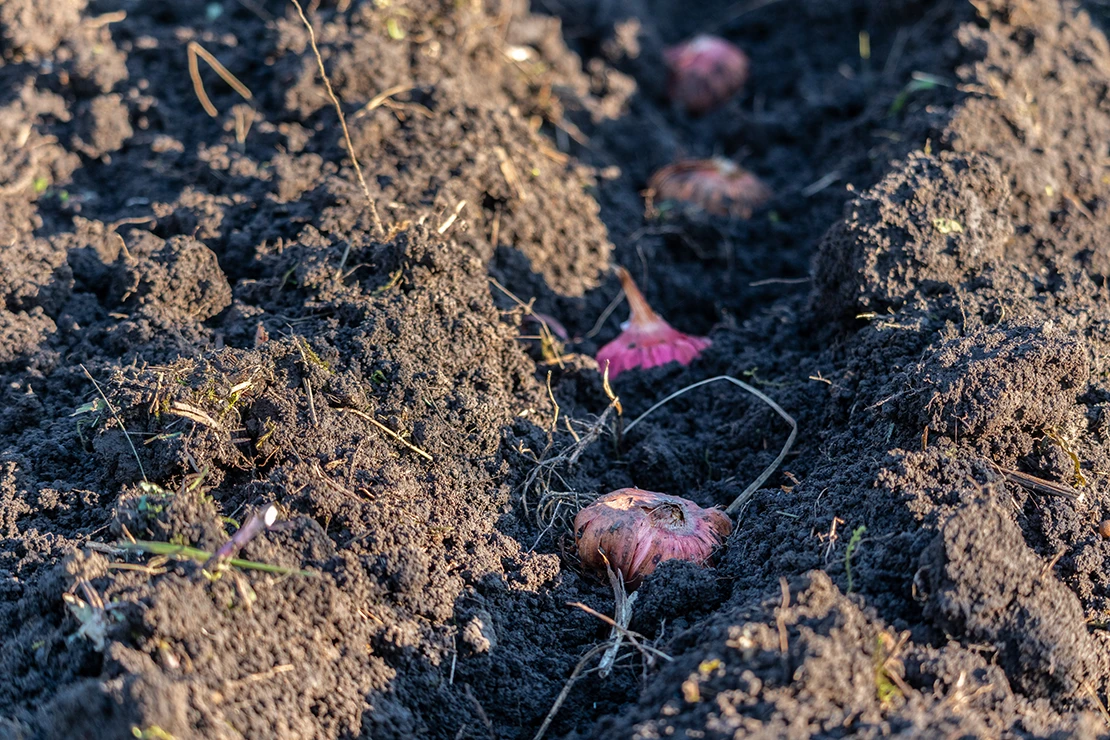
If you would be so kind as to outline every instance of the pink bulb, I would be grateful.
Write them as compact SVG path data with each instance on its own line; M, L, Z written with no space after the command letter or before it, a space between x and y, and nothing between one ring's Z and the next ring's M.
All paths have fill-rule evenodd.
M588 570L605 573L607 566L619 570L630 588L636 588L662 561L678 559L705 565L732 530L732 523L724 513L716 509L704 509L684 498L633 488L624 488L602 496L579 512L575 519L575 535L582 564Z
M728 159L715 158L707 160L682 160L660 169L649 179L649 188L654 192L656 201L674 200L695 206L711 214L741 218L750 218L754 210L764 205L772 196L771 190L753 174L741 168Z
M699 114L707 112L725 102L741 89L747 80L750 66L747 56L736 46L718 37L707 35L700 35L688 41L664 50L664 58L670 70L668 90L671 98L692 113Z
M712 344L708 338L687 335L676 330L652 310L627 271L619 266L617 271L630 305L631 315L621 334L598 351L597 362L602 373L608 366L609 378L614 378L624 371L639 367L646 369L667 364L673 361L685 366L689 364Z

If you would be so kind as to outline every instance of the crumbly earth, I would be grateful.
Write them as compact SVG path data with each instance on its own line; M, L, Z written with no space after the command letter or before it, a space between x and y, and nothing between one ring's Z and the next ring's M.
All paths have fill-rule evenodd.
M8 0L0 4L0 687L0 738L462 738L967 737L1098 737L1109 733L1110 540L1099 529L1110 516L1110 205L1107 5L1099 0L810 0L680 3L661 0L325 0L304 5L366 182L363 188L297 8L286 0ZM771 394L799 423L798 441L780 470L749 500L712 568L665 562L639 589L630 625L653 650L624 646L603 676L596 661L610 627L573 603L612 614L613 592L578 567L567 522L590 496L631 485L726 506L774 459L790 427L758 400L724 381L690 390L625 432L631 421L669 393L724 374ZM680 330L711 336L714 345L691 366L626 372L612 384L623 414L617 415L591 355L620 331L612 264L627 265L656 309ZM771 185L775 198L746 221L644 199L650 174L677 157L733 157ZM753 60L747 88L721 109L695 119L668 104L662 48L702 31L739 43ZM214 551L267 502L280 507L280 521L238 553L254 566L207 570L178 546ZM540 340L532 308L565 325L568 341Z

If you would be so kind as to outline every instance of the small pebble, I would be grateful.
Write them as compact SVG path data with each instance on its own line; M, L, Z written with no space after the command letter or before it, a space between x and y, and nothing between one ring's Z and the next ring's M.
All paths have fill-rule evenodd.
M1101 536L1105 539L1110 539L1110 519L1102 521L1099 526L1099 532Z

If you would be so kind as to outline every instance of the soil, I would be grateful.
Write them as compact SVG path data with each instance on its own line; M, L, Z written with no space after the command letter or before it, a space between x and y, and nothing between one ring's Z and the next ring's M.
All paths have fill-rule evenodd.
M305 8L366 180L365 195L297 8L282 0L153 3L136 0L6 0L0 8L0 676L0 738L533 738L799 737L1093 737L1110 735L1110 540L1099 529L1110 516L1110 259L1102 240L1110 227L1110 46L1101 29L1110 12L1102 0L773 0L769 2L626 0L311 2ZM630 625L655 652L624 646L607 676L589 658L610 627L573 603L611 615L613 592L578 566L568 520L591 497L631 484L725 507L773 460L790 428L766 406L727 382L698 387L623 431L658 399L719 374L753 383L798 419L799 439L783 465L749 501L713 567L666 561L639 588ZM713 346L692 364L626 372L613 382L619 416L591 357L620 331L614 264L627 265L656 309L680 330L712 337ZM679 157L732 157L774 189L773 200L745 221L644 200L652 172ZM669 104L662 49L702 31L726 36L751 56L752 76L740 96L698 118ZM279 505L280 521L240 550L247 567L208 568L178 546L214 551L267 502ZM539 340L532 308L565 325L568 341ZM209 115L189 73L194 46Z

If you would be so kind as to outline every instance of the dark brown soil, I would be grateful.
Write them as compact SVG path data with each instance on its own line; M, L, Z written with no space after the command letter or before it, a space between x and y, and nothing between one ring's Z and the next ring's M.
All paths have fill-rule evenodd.
M667 656L651 663L627 646L606 678L588 662L547 731L547 738L918 737L1097 737L1110 731L1110 543L1098 526L1110 516L1110 198L1110 46L1100 28L1110 8L1045 0L782 0L769 2L621 0L314 2L306 6L382 224L367 206L297 10L285 0L5 0L0 15L0 738L533 738L581 658L608 637L608 626L569 602L612 613L612 592L579 572L565 519L536 517L542 495L584 498L631 484L725 506L773 459L789 428L767 408L729 384L707 385L675 400L625 435L609 424L576 460L529 479L537 464L568 451L610 405L591 355L617 333L624 307L593 328L619 289L609 267L628 265L654 306L680 329L712 336L714 346L691 366L627 372L614 383L627 422L673 390L724 373L757 385L799 419L799 441L781 469L744 509L715 569L666 562L641 586L631 625ZM646 204L641 193L653 171L679 157L732 156L774 188L775 199L747 221ZM697 119L668 105L662 48L698 32L721 33L752 56L752 78L739 98ZM244 547L241 557L311 575L233 568L212 577L197 563L123 549L131 539L217 549L258 505L277 502L282 522ZM245 100L202 59L197 69L217 115L206 114L188 73L191 41L211 53L252 92ZM559 348L532 339L537 329L507 292L564 323L572 340Z

